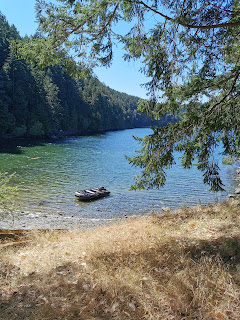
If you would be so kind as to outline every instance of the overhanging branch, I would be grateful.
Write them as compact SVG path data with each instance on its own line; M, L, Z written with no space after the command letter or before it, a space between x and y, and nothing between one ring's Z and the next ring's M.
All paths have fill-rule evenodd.
M184 27L192 29L200 29L204 30L209 29L214 29L224 27L233 27L240 26L240 21L234 22L229 22L212 25L206 25L208 26L200 25L195 25L185 24L180 22L174 18L168 16L162 13L154 8L149 6L145 3L142 1L136 1L136 3L142 5L146 8L155 13L161 16L167 20L179 24Z
M226 99L233 91L237 81L240 73L238 72L237 72L233 81L231 88L224 96L220 101L215 104L210 108L209 108L208 112L210 112L210 113L218 106L223 102L226 100Z

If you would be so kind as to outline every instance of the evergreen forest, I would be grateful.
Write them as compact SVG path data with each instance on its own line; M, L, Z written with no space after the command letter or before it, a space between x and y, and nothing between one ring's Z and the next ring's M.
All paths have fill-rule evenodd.
M60 65L45 68L44 70L37 69L23 59L19 59L9 48L9 40L16 40L21 39L18 31L14 25L10 25L4 15L0 14L0 129L0 137L5 138L51 136L58 136L66 134L84 134L88 133L129 128L150 126L151 120L137 112L138 97L132 96L114 90L101 83L94 75L87 78L75 78L68 75Z

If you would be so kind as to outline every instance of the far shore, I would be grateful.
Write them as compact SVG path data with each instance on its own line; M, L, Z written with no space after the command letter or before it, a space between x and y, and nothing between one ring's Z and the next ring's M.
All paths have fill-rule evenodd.
M111 128L91 130L82 130L78 129L68 130L61 130L47 134L41 135L31 135L27 134L20 136L16 136L11 134L7 134L0 136L0 141L5 142L11 141L14 142L22 141L41 140L58 140L76 136L89 136L99 134L106 134L104 133L119 131L131 129L150 128L150 126L138 126L136 127L130 126L123 128Z

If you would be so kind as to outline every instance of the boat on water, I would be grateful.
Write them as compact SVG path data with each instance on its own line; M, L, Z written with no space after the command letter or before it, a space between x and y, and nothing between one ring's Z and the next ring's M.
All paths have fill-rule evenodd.
M111 193L105 187L101 187L99 188L87 189L83 190L79 190L75 192L75 197L79 198L78 199L78 200L87 201L94 200L103 197L107 196Z

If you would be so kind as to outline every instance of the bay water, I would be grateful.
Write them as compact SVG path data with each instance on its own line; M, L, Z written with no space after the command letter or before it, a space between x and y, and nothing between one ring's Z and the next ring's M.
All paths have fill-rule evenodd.
M68 216L78 216L86 218L111 218L146 214L161 211L162 207L178 208L184 205L190 206L209 203L226 199L228 193L232 193L235 187L233 177L236 167L223 165L220 150L216 154L219 164L226 192L216 193L209 192L209 186L204 185L201 172L195 166L187 170L180 167L180 160L176 157L177 164L167 171L167 180L166 185L158 190L129 191L130 186L133 182L133 178L140 170L130 165L124 155L133 156L141 147L138 142L134 140L133 136L141 137L152 133L151 129L145 128L139 128L105 133L88 136L71 137L56 141L22 141L1 143L0 150L0 171L15 174L12 184L19 186L18 197L23 211L35 212L58 213ZM75 190L97 187L104 186L111 191L111 195L92 202L80 202L74 197Z

